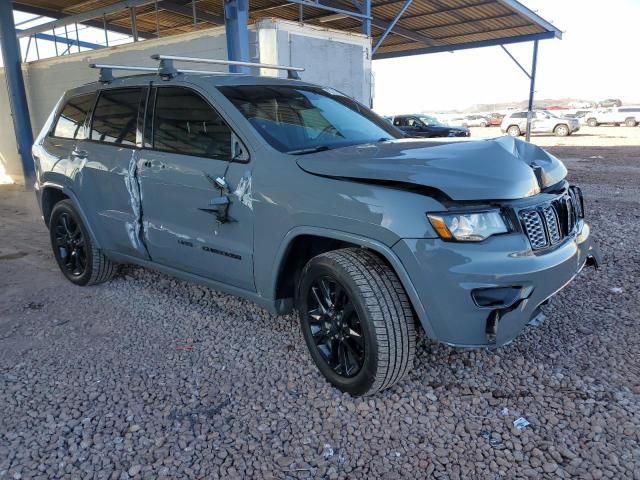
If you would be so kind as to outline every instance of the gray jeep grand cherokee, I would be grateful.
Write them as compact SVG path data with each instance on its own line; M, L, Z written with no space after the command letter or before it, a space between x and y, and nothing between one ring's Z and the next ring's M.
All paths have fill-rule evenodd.
M113 79L107 72L99 82L72 89L62 97L36 140L33 151L37 174L36 190L57 262L65 277L77 285L91 285L111 279L117 263L131 263L149 267L252 300L273 313L299 312L302 331L314 362L325 377L338 388L355 395L372 394L399 381L412 368L417 318L429 339L460 347L500 346L512 340L539 312L539 306L574 278L585 264L597 264L598 254L585 221L581 189L568 185L564 164L544 150L514 138L458 142L410 139L365 107L334 90L294 80L159 69L159 74L145 74Z

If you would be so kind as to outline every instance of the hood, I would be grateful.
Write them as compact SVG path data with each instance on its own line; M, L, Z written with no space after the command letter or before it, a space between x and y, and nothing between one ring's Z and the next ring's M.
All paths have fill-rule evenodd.
M556 184L565 178L567 171L562 162L535 145L507 136L495 139L468 141L439 141L406 139L347 147L308 155L297 159L298 166L309 173L333 178L400 182L438 189L453 200L467 201L478 200L512 200L535 195L543 188Z

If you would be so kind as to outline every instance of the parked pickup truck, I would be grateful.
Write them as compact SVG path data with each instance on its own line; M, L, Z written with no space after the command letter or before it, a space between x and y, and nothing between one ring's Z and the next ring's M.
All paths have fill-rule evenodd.
M65 92L33 144L36 195L49 233L53 254L64 277L76 285L91 285L111 279L120 264L138 264L252 300L276 315L298 311L303 337L319 370L336 388L354 395L373 394L400 381L413 366L417 327L432 340L459 347L494 347L507 344L539 315L539 307L571 281L585 265L596 265L599 256L586 220L581 189L566 180L567 168L556 157L536 146L511 137L474 141L411 139L363 105L334 90L291 79L182 71L165 62L156 72L116 78L104 67L100 81Z
M591 112L586 116L586 122L591 127L595 127L602 124L610 124L617 125L624 124L629 127L633 127L640 123L640 106L621 106L608 109Z

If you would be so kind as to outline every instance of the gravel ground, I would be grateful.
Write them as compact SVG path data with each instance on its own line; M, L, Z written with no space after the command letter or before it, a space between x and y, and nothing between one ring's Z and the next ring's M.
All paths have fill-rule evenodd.
M600 270L586 269L546 307L547 320L505 347L493 352L454 349L420 339L413 373L397 386L373 397L357 399L339 393L319 376L308 355L295 317L274 317L250 303L144 269L129 267L116 279L99 287L79 288L63 280L50 253L46 231L38 218L32 195L15 186L0 188L0 479L37 478L119 479L136 478L523 478L640 479L640 361L638 356L640 297L637 280L640 273L640 142L622 147L561 146L550 149L567 161L571 180L584 186L588 214L606 261ZM511 423L523 415L531 424L519 432Z

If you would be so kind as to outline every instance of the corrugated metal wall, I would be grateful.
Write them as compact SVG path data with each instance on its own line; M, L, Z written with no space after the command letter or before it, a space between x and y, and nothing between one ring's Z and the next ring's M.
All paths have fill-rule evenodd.
M371 97L371 76L370 43L366 37L314 27L308 28L297 23L266 19L258 22L250 31L250 50L253 61L287 64L305 67L302 77L305 81L333 87L368 105ZM89 63L103 63L157 66L149 57L154 53L223 59L227 58L224 26L202 31L108 48L29 63L23 69L34 135L38 133L61 95L68 89L97 80L98 71L87 68ZM0 159L7 173L18 182L22 182L22 172L16 146L4 78L4 72L0 68ZM215 66L209 65L206 70L215 70Z

